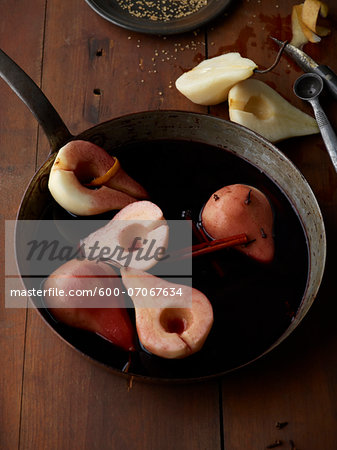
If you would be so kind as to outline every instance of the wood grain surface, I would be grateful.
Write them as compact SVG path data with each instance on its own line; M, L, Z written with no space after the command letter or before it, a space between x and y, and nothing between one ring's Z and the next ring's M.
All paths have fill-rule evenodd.
M26 321L26 309L5 309L4 304L5 282L4 278L5 268L4 248L5 238L5 219L15 219L22 195L29 181L36 169L36 144L38 128L36 122L29 111L4 82L0 82L1 109L0 118L0 146L1 150L0 175L1 196L0 211L1 252L0 261L1 272L0 283L1 298L0 315L0 447L6 449L18 448L20 427L24 360ZM12 55L16 60L38 84L40 83L44 24L44 1L32 0L24 15L21 8L13 8L10 1L1 1L1 9L7 13L1 15L1 20L0 32L2 49ZM18 36L14 36L18 29L24 38L24 51L22 44L19 46Z
M3 295L0 311L0 449L147 449L261 450L280 440L279 448L305 450L333 450L337 448L337 346L335 269L337 213L337 179L320 136L288 140L278 145L305 175L318 199L324 216L328 238L328 256L326 272L317 300L300 326L280 347L251 366L211 382L176 386L134 382L114 375L73 351L48 328L34 310L5 309ZM229 11L206 28L182 35L168 37L143 35L116 27L99 16L82 0L23 0L17 1L1 0L0 45L42 88L73 134L120 115L146 110L167 109L207 112L228 119L227 103L208 108L192 104L175 89L174 81L184 71L193 67L202 59L230 51L238 51L264 68L271 65L277 50L268 35L284 39L290 39L290 16L293 0L236 0ZM7 86L0 82L0 134L1 232L4 236L4 219L14 219L22 196L30 178L49 153L48 141L29 111ZM292 91L293 82L302 72L285 56L273 73L259 76L292 103L308 113L310 108L295 97ZM305 48L316 60L337 70L336 48L337 44L337 3L328 0L333 33L318 45L309 45ZM327 96L321 100L333 124L337 127L336 103ZM4 251L1 255L1 292L4 292ZM276 427L276 422L288 422L282 429Z

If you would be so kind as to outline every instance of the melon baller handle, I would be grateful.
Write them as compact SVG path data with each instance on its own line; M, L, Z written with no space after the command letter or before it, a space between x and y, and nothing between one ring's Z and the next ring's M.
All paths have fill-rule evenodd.
M308 100L312 106L315 116L318 125L324 142L336 172L337 172L337 137L330 123L317 98Z
M323 81L322 77L314 73L305 73L296 80L293 87L294 92L297 97L310 103L314 111L315 117L321 133L324 142L335 170L337 173L337 137L331 125L318 100L319 96L323 89Z

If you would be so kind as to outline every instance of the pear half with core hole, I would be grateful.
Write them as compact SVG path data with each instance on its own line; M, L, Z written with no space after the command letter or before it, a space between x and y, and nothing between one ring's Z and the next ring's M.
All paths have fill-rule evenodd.
M252 75L254 70L257 66L252 60L242 57L238 52L232 52L212 58L203 61L193 69L181 75L176 81L176 88L192 102L203 105L214 105L226 101L230 88L240 81L248 78Z
M230 90L228 97L230 120L253 130L272 142L277 142L291 137L309 135L319 133L319 129L316 120L312 117L293 106L268 85L258 80L250 79L239 83Z
M168 244L169 228L167 223L160 208L151 201L143 201L135 202L125 207L105 226L92 233L81 241L81 249L86 258L93 260L109 260L114 261L123 266L128 266L142 270L148 270L158 263L164 257Z
M196 289L183 285L172 283L154 276L148 273L128 268L121 268L122 282L131 294L135 306L136 324L139 340L148 351L158 356L170 359L187 357L201 349L210 331L213 323L213 309L207 297L201 292Z
M146 190L137 182L127 175L119 164L112 177L105 179L105 175L112 169L117 161L104 150L91 142L76 140L68 143L60 149L50 172L48 187L55 200L65 209L74 214L83 216L99 214L107 211L120 209L131 203L148 197ZM88 183L97 178L103 182L94 189L88 188Z

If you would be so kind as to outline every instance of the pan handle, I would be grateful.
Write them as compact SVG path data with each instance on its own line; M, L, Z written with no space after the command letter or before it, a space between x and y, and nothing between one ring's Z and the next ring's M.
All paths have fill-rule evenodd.
M73 137L55 109L41 90L29 76L5 53L0 48L0 75L4 80L26 105L34 115L43 129L49 141L51 148L51 153L55 152Z

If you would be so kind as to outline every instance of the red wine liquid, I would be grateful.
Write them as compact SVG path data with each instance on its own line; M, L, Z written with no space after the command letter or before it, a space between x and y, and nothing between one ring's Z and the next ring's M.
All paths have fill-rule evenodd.
M183 211L191 210L194 220L198 221L201 209L213 192L227 185L240 183L250 185L259 189L269 198L274 214L275 259L270 265L261 264L232 249L227 249L212 255L205 255L193 261L193 286L203 292L212 304L214 312L214 325L201 351L182 360L166 360L150 354L139 344L138 350L132 354L129 373L151 377L181 379L196 378L223 373L255 359L269 348L287 329L296 315L306 287L308 272L308 252L306 238L300 221L290 202L277 185L258 169L230 152L203 144L186 141L170 141L164 140L131 145L114 151L124 169L148 190L151 200L159 206L168 220L181 219ZM60 334L79 350L114 369L121 370L128 360L128 355L96 335L56 323L45 311L44 316ZM51 205L46 214L47 219L71 217L51 199ZM213 259L221 267L222 277L214 268ZM130 316L134 321L134 311L130 309ZM104 218L112 217L113 213L107 213Z

